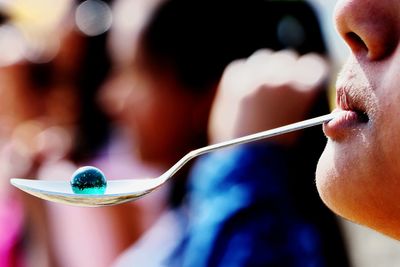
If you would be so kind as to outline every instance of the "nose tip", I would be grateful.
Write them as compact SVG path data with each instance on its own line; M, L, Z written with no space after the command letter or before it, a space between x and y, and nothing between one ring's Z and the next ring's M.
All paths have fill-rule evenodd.
M378 1L362 0L342 0L337 5L335 11L335 21L338 32L356 56L364 56L369 60L379 60L384 58L392 53L399 40L399 30L400 24L398 20L398 15L400 10L396 10L396 6L393 1L399 0ZM392 5L387 2L393 2Z

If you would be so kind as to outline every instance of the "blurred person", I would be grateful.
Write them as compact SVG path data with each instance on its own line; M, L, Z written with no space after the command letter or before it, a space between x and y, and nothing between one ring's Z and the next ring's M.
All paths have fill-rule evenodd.
M37 92L31 81L32 76L27 62L24 57L33 55L34 51L25 41L31 31L23 31L27 19L22 15L24 0L17 3L13 2L2 4L0 12L2 17L0 28L0 44L2 52L0 59L0 90L1 98L0 119L1 123L0 138L0 182L1 186L0 193L0 265L5 267L12 266L54 266L45 217L45 209L42 202L35 200L29 200L22 194L9 185L9 177L21 177L33 175L36 169L36 137L41 128L41 124L34 119L42 115L44 101L41 94ZM37 30L37 24L30 25L30 30ZM60 0L60 11L64 8L64 3ZM57 16L59 9L55 9L53 15ZM47 20L52 20L53 16L48 16ZM59 23L58 18L52 22ZM50 32L52 27L45 30Z
M79 3L70 1L57 20L44 23L29 23L23 19L7 21L7 29L16 29L14 34L20 34L23 38L15 38L24 43L14 43L15 48L27 46L29 49L20 53L21 57L12 62L10 60L1 62L8 65L0 69L2 101L1 120L7 122L2 124L4 135L1 152L2 176L1 183L6 182L5 194L1 197L7 196L1 205L7 208L1 222L10 229L4 237L4 253L1 258L11 266L108 266L113 259L137 237L135 223L130 220L135 213L135 208L123 206L100 209L90 209L67 207L38 201L16 193L8 184L9 177L37 177L41 179L68 179L79 165L85 165L99 157L102 148L107 140L109 131L108 119L95 103L95 95L109 68L109 62L105 49L105 34L98 34L90 37L82 32L82 27L78 29L77 13L82 7ZM23 1L7 8L7 12L17 14L32 14L31 19L40 20L40 13L37 9L24 10L25 4L29 6L30 1ZM42 9L47 10L54 4L48 2ZM80 4L97 3L101 1L84 1ZM35 41L44 39L49 39L48 43ZM48 45L54 43L58 46Z
M0 117L2 124L0 138L1 142L0 147L0 182L1 186L0 193L0 265L5 267L18 266L32 266L30 263L35 255L37 263L43 266L50 266L51 258L47 233L45 231L45 223L42 219L43 213L43 206L41 202L36 200L26 202L27 198L9 184L9 178L27 175L32 169L34 164L27 146L31 143L31 139L33 134L32 129L33 124L28 122L37 114L38 102L37 97L26 92L25 82L21 77L21 66L1 67L0 74L1 107L6 108L0 112ZM24 123L24 130L22 135L22 123Z
M110 109L128 130L135 149L143 162L155 165L163 172L186 153L209 142L207 135L209 123L212 142L295 121L328 111L326 96L323 90L326 66L320 56L312 55L301 57L292 52L266 53L251 56L251 63L238 67L234 73L225 74L223 80L233 80L229 85L222 83L218 92L228 99L236 94L253 94L269 100L270 106L264 107L261 101L256 105L265 118L255 122L247 115L244 125L238 123L240 112L232 112L232 107L217 109L222 97L217 97L211 122L209 117L217 87L225 67L233 60L250 56L257 48L268 47L275 50L288 48L295 49L301 54L313 52L325 54L325 49L315 16L307 5L299 3L257 2L245 3L195 1L189 2L171 0L161 4L140 33L140 40L127 55L124 66L117 70L101 96L114 97L113 101L120 101L119 109ZM116 261L115 266L258 266L348 266L346 251L335 218L319 201L313 186L312 160L322 149L324 137L318 132L309 131L303 135L291 135L280 137L266 144L251 145L210 155L179 172L170 183L170 199L164 213L140 239ZM297 19L308 26L300 26L303 36L289 36L286 31L300 28ZM250 65L267 60L259 66L268 68L265 72L251 73L257 69ZM298 73L299 69L311 67L306 80ZM190 180L189 192L185 192L188 175ZM257 95L262 88L267 88L265 95ZM281 37L275 30L281 26ZM286 76L286 69L291 69L290 76ZM235 82L243 87L232 86Z
M236 148L214 153L201 159L195 167L191 179L189 195L189 209L193 217L189 217L189 228L183 242L181 264L187 266L349 266L346 249L336 218L318 201L318 195L314 187L314 170L313 163L323 149L324 139L319 129L310 129L273 138L262 143L249 144ZM301 2L279 3L274 2L270 6L277 18L281 17L287 24L289 15L298 20L308 39L303 39L303 43L297 47L299 53L307 55L300 56L292 51L283 51L276 53L266 50L260 50L245 60L236 61L229 65L223 76L211 116L210 135L212 142L222 141L327 113L329 109L325 91L327 79L326 61L320 57L326 55L323 41L315 15L310 7ZM278 29L284 25L278 24Z
M71 175L79 166L96 164L97 168L103 168L101 160L103 156L103 149L109 137L109 128L108 119L95 103L95 95L102 84L109 68L110 63L105 48L106 34L101 34L89 37L74 27L66 32L66 36L61 43L61 48L55 59L51 61L50 69L44 69L42 73L50 79L48 87L48 99L52 115L60 120L41 134L41 138L47 140L43 159L37 171L37 178L42 179L70 179ZM135 220L136 211L135 206L131 207L125 205L95 209L82 208L59 205L46 202L49 220L49 230L54 254L59 266L108 266L120 252L136 239L137 231ZM61 147L60 142L68 140L68 136L63 135L63 130L72 127L73 135L69 137L70 146L62 156L57 155L53 158L48 156ZM116 175L105 169L105 173L108 179L114 179ZM60 95L63 89L73 95L69 98ZM70 17L72 23L77 23L76 18ZM68 117L72 118L70 122L64 121ZM55 144L51 144L48 140L54 140ZM77 2L76 9L81 6Z
M113 23L109 32L107 40L108 49L111 59L112 72L109 78L104 84L97 97L98 102L106 113L109 115L112 121L112 129L108 144L102 151L102 156L95 159L91 164L95 166L102 166L102 169L110 175L118 179L125 178L157 177L163 170L161 167L148 161L142 161L135 148L135 141L129 132L129 128L125 116L121 116L126 108L127 101L131 86L132 79L124 69L128 68L134 51L139 42L139 37L143 28L151 17L155 9L163 0L117 0L112 3ZM136 227L142 232L149 228L165 207L168 185L150 196L128 204L126 204L134 209L140 210L140 217L135 218Z

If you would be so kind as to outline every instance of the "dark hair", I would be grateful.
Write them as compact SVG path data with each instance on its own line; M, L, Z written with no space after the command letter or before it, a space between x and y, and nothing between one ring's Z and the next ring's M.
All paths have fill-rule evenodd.
M304 2L286 1L245 0L241 1L213 0L170 0L161 4L152 17L142 36L142 45L147 56L161 67L172 67L180 81L189 88L196 90L202 90L217 82L227 64L236 59L246 57L258 49L267 47L276 50L291 48L302 54L309 52L325 53L326 49L316 16L310 6Z

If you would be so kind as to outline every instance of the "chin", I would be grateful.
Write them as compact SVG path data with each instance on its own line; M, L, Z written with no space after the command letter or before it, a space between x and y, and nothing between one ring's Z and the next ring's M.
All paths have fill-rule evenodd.
M364 190L357 190L358 188L363 187L362 182L359 176L354 176L357 174L357 170L353 161L346 157L348 153L341 154L338 148L328 141L327 145L318 162L316 173L316 184L319 195L325 205L335 213L350 220L354 221L358 217L357 213L365 202L361 201L366 197Z
M336 204L338 201L338 194L334 193L338 191L338 187L340 188L338 177L337 171L334 165L333 155L332 154L331 147L327 144L318 162L316 172L316 184L318 192L324 204L336 213L339 213L337 209Z
M396 179L392 176L382 176L382 173L375 172L370 168L366 168L367 164L362 163L367 158L353 158L351 154L340 150L341 146L335 146L334 142L329 141L318 162L316 173L316 184L318 192L324 204L336 214L352 222L363 225L396 239L400 239L400 206L395 204L400 191L388 185L386 181Z

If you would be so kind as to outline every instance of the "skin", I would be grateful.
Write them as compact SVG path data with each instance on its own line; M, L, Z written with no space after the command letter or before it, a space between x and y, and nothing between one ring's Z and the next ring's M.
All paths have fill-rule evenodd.
M350 48L352 52L337 81L337 110L348 110L342 116L324 125L324 131L328 138L326 148L321 157L317 167L316 177L317 187L321 197L328 207L341 216L374 229L397 239L400 239L400 207L398 197L400 193L400 157L400 137L399 103L400 99L400 2L396 0L348 0L338 2L335 11L335 20L338 32ZM360 116L361 112L368 116L367 123L364 115Z
M218 142L277 127L305 119L318 93L323 87L323 83L327 77L329 68L328 61L319 55L311 53L301 56L290 50L273 51L266 49L260 49L247 58L233 61L226 69L220 83L212 110L209 126L209 135L212 142ZM274 137L270 140L285 146L293 145L299 136L299 132Z
M142 51L140 46L133 52L128 64L121 64L117 70L112 74L107 83L103 88L101 99L111 115L124 126L134 141L133 149L143 162L157 166L164 170L168 168L188 152L204 144L198 144L198 138L206 135L208 116L215 90L214 86L203 93L195 93L181 83L169 66L162 68L157 67Z
M109 43L111 58L113 62L114 70L100 94L99 98L103 107L124 129L134 142L132 149L142 162L156 167L163 171L167 169L189 151L205 144L205 139L209 112L217 84L212 84L200 93L196 93L181 82L171 63L166 62L160 66L159 60L155 60L152 51L146 51L140 32L146 28L147 18L138 18L136 24L126 25L122 27L115 26L110 36ZM138 1L134 2L121 0L116 2L115 13L124 9L133 12L139 8L143 9L142 13L151 14L156 6L164 0ZM127 38L132 41L126 46Z

